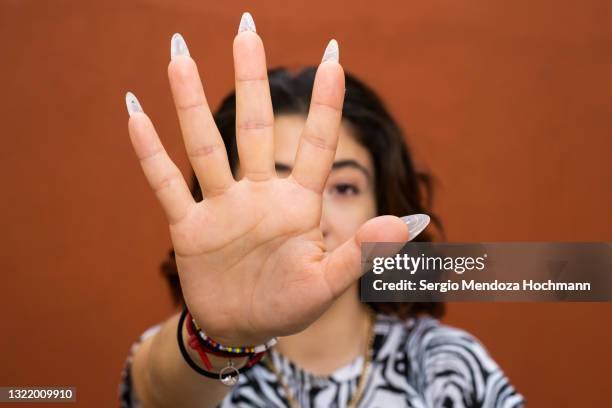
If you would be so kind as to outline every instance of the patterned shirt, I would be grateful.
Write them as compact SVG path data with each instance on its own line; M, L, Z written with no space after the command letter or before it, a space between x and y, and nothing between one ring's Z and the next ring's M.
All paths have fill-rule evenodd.
M503 372L476 338L463 330L440 323L437 319L427 316L403 320L384 314L377 314L375 323L372 360L358 407L374 408L411 407L459 408L464 407L523 407L526 400L513 387ZM303 370L273 348L269 353L269 357L281 375L293 398L302 408L345 407L358 386L365 358L360 356L327 376L317 376ZM251 369L240 375L238 382L232 387L217 408L244 407L289 407L285 390L275 374L261 361ZM121 408L141 408L140 404L132 388L130 369L133 355L142 340L157 333L161 329L158 325L146 330L132 346L122 373L119 394Z

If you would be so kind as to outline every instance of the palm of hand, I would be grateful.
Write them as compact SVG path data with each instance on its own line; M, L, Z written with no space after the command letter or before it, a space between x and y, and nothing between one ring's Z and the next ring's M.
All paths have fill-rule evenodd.
M318 316L333 299L334 295L324 273L326 252L319 227L321 196L303 187L290 178L276 178L262 182L254 182L243 179L222 195L196 204L187 217L171 227L171 234L175 249L183 291L189 307L197 321L206 321L208 333L219 333L216 338L223 338L222 334L240 329L239 338L265 338L299 331Z
M236 114L238 151L243 178L237 181L233 179L224 145L207 103L196 66L180 36L174 35L172 42L173 57L167 70L187 152L205 199L196 203L181 173L168 156L150 120L131 92L126 97L130 114L128 126L131 140L144 172L167 215L184 297L191 314L211 336L228 345L258 344L272 336L294 334L317 319L360 275L360 242L365 241L405 242L409 232L400 218L388 216L378 217L365 223L354 236L332 252L327 252L319 229L323 188L334 159L344 95L344 74L337 58L337 44L332 41L316 74L309 112L290 177L278 178L274 169L273 116L263 45L257 33L248 30L237 34L234 43L234 59L236 82Z

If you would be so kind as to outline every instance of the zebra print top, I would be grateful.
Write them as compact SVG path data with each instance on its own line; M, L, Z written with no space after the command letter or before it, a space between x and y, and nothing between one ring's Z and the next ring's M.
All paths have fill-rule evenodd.
M374 328L375 332L372 363L359 406L371 408L414 407L458 408L463 407L523 407L526 400L513 387L501 369L489 355L484 347L475 337L464 331L441 323L437 319L427 316L403 320L378 313ZM277 370L281 373L295 400L303 407L345 407L357 385L364 360L362 355L329 376L316 376L303 370L285 357L272 349L269 355ZM238 383L232 387L218 408L241 407L288 407L284 389L272 372L261 362L240 376ZM161 326L157 325L146 331L132 346L122 373L119 394L121 408L141 408L131 385L130 370L132 357L138 345L143 339L156 333Z

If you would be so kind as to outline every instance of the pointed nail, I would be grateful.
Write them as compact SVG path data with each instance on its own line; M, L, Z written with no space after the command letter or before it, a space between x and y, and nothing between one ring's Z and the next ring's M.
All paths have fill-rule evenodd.
M337 41L333 38L328 44L325 50L322 60L322 62L329 61L339 62L339 49Z
M134 113L137 112L143 112L143 110L139 102L134 94L128 91L126 94L125 99L128 112L130 116Z
M400 218L407 224L409 232L409 240L412 240L426 228L430 221L430 217L425 214L414 214L406 216Z
M250 13L246 12L245 11L242 15L241 20L239 26L238 33L246 31L249 31L256 32L256 29L254 21Z
M172 36L171 43L171 59L175 57L180 55L185 56L190 56L189 51L187 46L181 34L176 33Z

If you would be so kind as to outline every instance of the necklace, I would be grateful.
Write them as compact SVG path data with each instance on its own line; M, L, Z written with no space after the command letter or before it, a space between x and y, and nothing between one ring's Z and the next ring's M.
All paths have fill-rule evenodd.
M353 408L357 406L362 396L367 376L368 376L373 353L374 333L374 327L376 319L376 313L369 308L369 321L366 345L364 351L364 360L357 387L347 404L347 408ZM272 361L268 353L264 361L267 366L276 376L279 382L283 388L290 406L293 408L300 408L300 406L293 396L288 386L284 380L281 374Z

